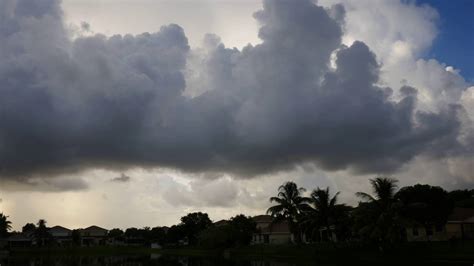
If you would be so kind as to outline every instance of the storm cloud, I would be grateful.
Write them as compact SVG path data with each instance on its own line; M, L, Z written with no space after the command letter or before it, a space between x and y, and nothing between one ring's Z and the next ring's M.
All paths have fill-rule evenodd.
M311 0L267 0L254 16L261 26L259 33L262 44L249 45L241 50L226 48L216 35L207 35L202 49L191 50L183 29L177 25L164 26L157 32L138 35L110 36L100 35L72 37L72 33L66 27L58 0L0 0L0 174L2 178L26 180L39 176L51 176L94 168L107 168L121 170L133 167L166 167L195 172L224 172L240 176L250 176L290 168L300 163L314 163L325 169L350 169L362 173L389 172L397 169L418 155L439 157L454 156L472 156L473 138L471 117L457 101L443 104L434 111L417 109L418 92L412 87L390 88L379 84L380 65L368 46L358 40L348 47L341 44L344 29L343 8L338 5L329 10L316 5Z

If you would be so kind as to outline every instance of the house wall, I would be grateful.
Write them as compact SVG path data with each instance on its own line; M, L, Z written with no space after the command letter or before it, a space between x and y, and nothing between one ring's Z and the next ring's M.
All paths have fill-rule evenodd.
M282 244L287 244L293 242L293 238L292 234L288 233L269 233L265 234L255 234L253 235L252 244L277 244L275 245Z
M470 239L474 239L474 223L465 223L464 225L463 223L464 229L464 234L465 238Z
M460 239L464 238L465 239L474 239L474 223L448 223L446 226L447 235L449 240L450 239L455 238Z
M420 241L445 241L449 239L447 234L447 230L446 227L442 227L440 232L438 228L438 231L434 226L432 227L431 228L431 234L428 234L427 229L428 228L422 227L416 227L407 228L407 241L411 242ZM418 234L416 234L416 231L418 231Z
M462 229L461 224L449 223L446 225L446 229L447 237L449 239L455 238L460 239L462 238Z
M65 231L50 231L51 235L54 237L70 237L72 235L71 232Z
M82 236L101 237L103 237L107 236L107 232L109 231L103 230L97 230L89 229L87 230L82 230L81 233Z
M280 233L278 234L270 234L269 239L270 240L270 244L287 244L292 242L292 235L288 233Z

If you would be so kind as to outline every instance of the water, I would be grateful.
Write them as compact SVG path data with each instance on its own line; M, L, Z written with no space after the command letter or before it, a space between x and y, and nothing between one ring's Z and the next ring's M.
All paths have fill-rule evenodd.
M231 260L219 257L190 257L164 256L156 254L149 255L97 256L61 256L57 255L51 256L32 256L25 254L0 258L0 266L149 266L153 265L158 266L317 266L340 265L402 265L406 266L411 265L470 265L474 265L472 262L455 262L443 261L421 262L410 260L403 263L398 262L388 259L375 260L370 263L353 260L342 262L330 261L332 262L325 262L309 260L305 261L284 261L280 259L254 260L244 260L237 258ZM341 257L345 257L341 253Z
M231 260L222 258L208 257L210 258L195 257L160 256L156 254L151 255L131 256L97 256L91 257L83 256L21 256L7 257L0 259L0 266L149 266L153 265L160 266L299 266L320 265L313 262L301 263L286 262L271 260L264 261L258 260L243 260L235 259Z

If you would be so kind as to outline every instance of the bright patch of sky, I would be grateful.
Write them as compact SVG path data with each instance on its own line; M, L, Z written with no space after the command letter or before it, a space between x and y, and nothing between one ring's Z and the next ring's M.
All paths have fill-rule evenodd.
M440 61L452 66L457 69L461 69L460 74L470 82L474 82L474 1L470 0L458 0L454 1L438 0L419 0L418 4L427 4L435 8L438 12L440 16L438 27L439 33L426 57L427 58L435 58Z

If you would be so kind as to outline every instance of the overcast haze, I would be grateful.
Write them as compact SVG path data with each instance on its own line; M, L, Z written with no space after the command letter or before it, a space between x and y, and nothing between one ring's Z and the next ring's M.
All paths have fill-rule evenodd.
M380 174L394 176L404 185L428 183L449 189L474 187L474 87L455 63L426 57L440 37L441 13L427 3L400 1L328 1L292 0L238 1L234 0L170 1L6 0L0 0L0 160L1 210L11 217L15 229L44 217L51 225L59 224L73 228L96 224L107 228L118 227L171 225L189 211L206 211L214 221L241 213L252 215L263 213L269 205L268 199L284 181L292 180L308 189L330 186L333 191L341 191L341 200L355 205L354 192L368 190L368 179Z

